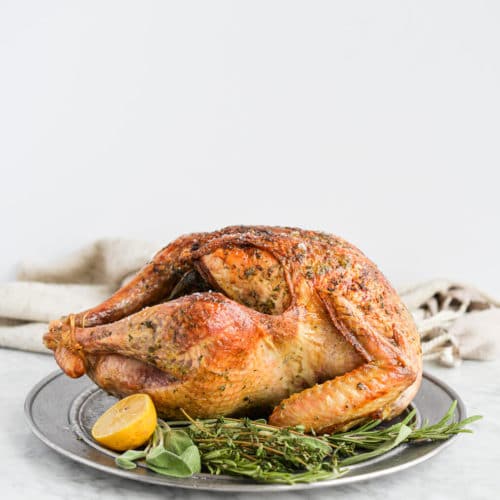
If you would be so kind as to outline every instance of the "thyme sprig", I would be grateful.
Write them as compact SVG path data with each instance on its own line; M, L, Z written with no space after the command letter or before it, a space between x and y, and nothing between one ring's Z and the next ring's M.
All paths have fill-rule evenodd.
M307 435L299 428L279 428L267 424L265 420L237 419L223 417L213 420L194 420L186 414L187 422L177 422L177 425L190 424L187 428L192 440L198 446L203 466L212 474L230 474L250 477L258 481L291 484L299 482L309 482L338 477L343 473L330 445L318 437Z
M157 428L146 448L151 454L151 448L168 441L175 432L179 431L198 448L202 469L212 474L228 474L248 477L260 482L293 484L336 478L348 472L346 467L384 454L403 443L415 444L446 439L458 433L473 432L465 427L477 420L482 416L473 416L458 422L453 421L457 402L453 403L440 421L432 425L427 422L418 427L415 410L410 411L402 420L391 425L375 420L345 432L320 435L306 434L303 426L280 428L267 424L265 420L240 419L223 417L215 419L194 419L184 412L186 420L165 422L159 419ZM127 451L127 460L132 460L143 458L140 453ZM164 467L157 472L169 475L168 468ZM123 461L118 457L117 464L123 467Z

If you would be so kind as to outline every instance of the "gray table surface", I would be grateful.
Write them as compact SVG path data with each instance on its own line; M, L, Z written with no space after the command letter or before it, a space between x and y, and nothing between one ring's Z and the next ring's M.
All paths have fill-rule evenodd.
M418 499L487 499L499 498L500 492L500 362L465 362L460 368L449 369L430 364L425 368L431 373L443 379L459 393L466 403L468 414L482 414L485 418L474 425L475 435L462 435L454 444L432 459L408 470L378 479L345 486L275 494L271 496L279 500L336 498L361 500ZM53 358L47 355L0 349L1 408L0 413L0 447L2 454L0 481L0 496L6 499L24 498L51 499L56 498L85 500L101 498L112 499L196 499L230 497L219 493L208 493L147 485L107 475L68 460L48 448L32 435L24 419L23 408L25 396L34 384L56 368ZM252 494L229 495L234 498L249 499L259 497Z

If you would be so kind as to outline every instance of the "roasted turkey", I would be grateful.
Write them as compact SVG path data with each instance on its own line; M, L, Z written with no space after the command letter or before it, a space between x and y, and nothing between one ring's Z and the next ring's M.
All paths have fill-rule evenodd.
M319 433L345 429L371 418L389 419L401 413L413 398L421 383L422 363L419 339L412 317L394 290L374 264L358 249L341 238L323 233L290 228L237 226L210 233L199 233L182 236L164 248L127 284L107 300L94 308L53 321L44 337L45 345L54 351L57 363L71 378L86 374L102 389L119 397L143 391L151 396L160 415L169 418L183 418L182 409L194 417L269 414L269 423L281 426L302 425Z

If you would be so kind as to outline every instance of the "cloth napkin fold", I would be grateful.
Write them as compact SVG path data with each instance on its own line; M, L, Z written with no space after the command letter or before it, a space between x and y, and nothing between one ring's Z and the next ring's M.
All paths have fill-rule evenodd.
M53 264L24 263L19 267L17 281L0 285L0 347L4 347L49 353L41 341L50 320L94 306L107 298L145 264L160 247L158 244L126 239L102 239ZM500 303L471 286L447 280L438 279L398 291L413 315L421 336L424 359L433 359L446 366L457 366L462 359L491 360L498 357L500 350Z
M0 285L0 346L38 352L50 353L43 344L42 337L47 330L48 322L71 312L77 312L95 306L107 298L145 264L161 246L156 243L124 239L102 239L54 263L23 262L18 268L17 281Z
M483 360L493 360L499 357L500 351L500 302L469 285L442 279L438 279L400 290L399 294L413 315L421 338L424 360L436 359L440 364L450 367L458 366L462 359Z

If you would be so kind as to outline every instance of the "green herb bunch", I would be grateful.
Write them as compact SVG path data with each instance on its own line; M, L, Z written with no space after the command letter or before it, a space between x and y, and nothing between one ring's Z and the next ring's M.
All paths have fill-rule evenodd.
M160 419L156 428L147 445L144 450L128 450L114 460L118 466L125 469L133 469L137 466L135 461L144 459L146 466L150 469L160 474L176 477L188 477L201 471L201 463L199 450L185 430L179 429L173 429Z
M342 474L331 446L325 441L315 436L305 435L302 428L280 428L268 425L265 420L219 418L219 419L202 421L190 419L189 433L200 451L203 465L210 473L217 474L225 473L250 477L259 481L278 483L310 482L328 478L338 477Z
M431 425L427 421L417 428L416 411L410 411L402 421L388 426L377 419L347 432L320 435L306 434L304 427L282 428L274 427L261 420L226 418L196 420L187 415L185 421L169 422L159 421L155 432L144 450L129 450L116 459L117 466L128 469L134 468L136 460L144 459L144 465L158 473L178 477L186 477L203 470L213 474L228 474L248 477L261 482L290 484L336 478L347 472L346 467L381 455L403 443L415 444L437 440L444 440L458 433L473 432L465 427L482 417L473 416L458 422L452 421L456 406L455 401L440 421Z

